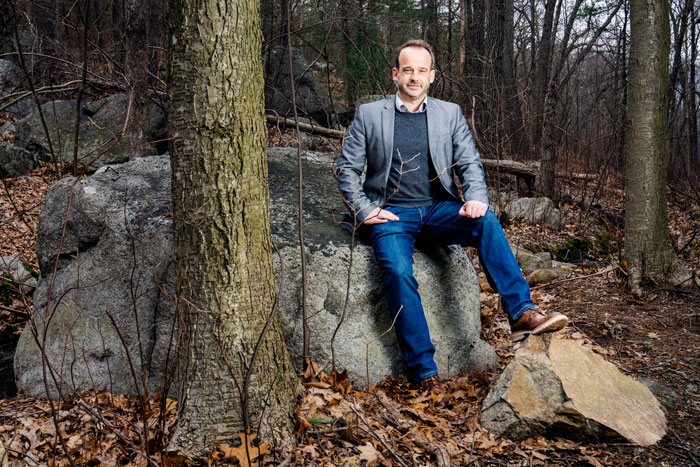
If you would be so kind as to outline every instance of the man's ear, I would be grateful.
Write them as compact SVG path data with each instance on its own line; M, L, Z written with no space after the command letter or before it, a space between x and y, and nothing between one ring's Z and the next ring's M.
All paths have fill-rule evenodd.
M434 69L433 68L430 72L430 83L432 84L434 81L436 74L436 70Z
M398 70L395 66L393 69L392 67L392 78L394 82L397 82L398 78Z

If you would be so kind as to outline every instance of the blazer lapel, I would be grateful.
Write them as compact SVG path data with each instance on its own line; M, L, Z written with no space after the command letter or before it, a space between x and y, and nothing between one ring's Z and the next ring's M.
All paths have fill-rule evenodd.
M434 164L436 163L436 158L440 155L437 149L439 147L438 134L438 130L440 127L440 115L435 106L432 98L428 98L426 111L427 113L426 118L427 118L429 150Z
M382 126L382 139L384 146L384 163L390 166L393 155L394 137L395 98L395 94L391 99L388 99L384 105L381 118Z

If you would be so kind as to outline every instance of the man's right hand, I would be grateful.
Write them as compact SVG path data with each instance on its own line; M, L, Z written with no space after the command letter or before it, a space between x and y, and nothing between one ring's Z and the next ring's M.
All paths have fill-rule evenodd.
M376 224L385 223L389 221L398 221L399 217L389 211L381 209L377 207L372 210L363 223L367 225L371 225Z

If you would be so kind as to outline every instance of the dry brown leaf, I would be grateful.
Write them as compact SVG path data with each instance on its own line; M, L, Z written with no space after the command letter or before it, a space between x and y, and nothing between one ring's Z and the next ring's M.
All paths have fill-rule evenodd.
M254 461L268 452L267 447L271 441L267 441L257 446L252 445L257 437L257 434L249 434L246 436L244 432L238 432L242 442L240 447L233 447L225 445L219 445L212 454L213 460L230 459L236 459L241 467L254 467L260 464Z
M376 450L376 449L369 441L365 444L356 448L360 451L360 459L368 461L370 464L378 461L382 457L380 452Z

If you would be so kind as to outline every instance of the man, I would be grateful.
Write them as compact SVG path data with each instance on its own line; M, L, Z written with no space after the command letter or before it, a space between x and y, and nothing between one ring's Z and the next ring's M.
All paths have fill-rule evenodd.
M423 40L411 40L397 49L395 66L391 73L399 91L396 95L384 100L360 106L348 131L336 168L340 189L356 225L367 226L377 258L385 274L390 313L399 313L395 328L402 355L413 376L439 400L438 405L448 404L433 357L434 352L412 268L414 247L417 240L438 244L457 244L475 247L490 284L500 294L502 306L511 324L512 339L518 342L529 335L557 331L569 322L563 314L540 315L530 297L530 291L495 215L488 208L488 200L483 168L465 120L458 105L427 97L429 87L435 78L435 61L431 46ZM461 198L453 174L461 181L464 202ZM366 164L367 170L364 184L360 178Z

